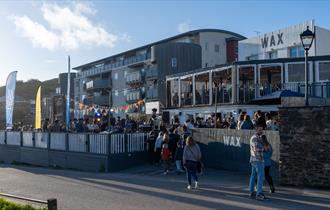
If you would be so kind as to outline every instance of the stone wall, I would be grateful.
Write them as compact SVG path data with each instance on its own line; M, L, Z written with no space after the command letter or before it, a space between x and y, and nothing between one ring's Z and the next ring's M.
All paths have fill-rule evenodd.
M313 106L311 107L283 107L279 109L280 127L280 182L284 185L304 186L330 188L330 106L319 107Z

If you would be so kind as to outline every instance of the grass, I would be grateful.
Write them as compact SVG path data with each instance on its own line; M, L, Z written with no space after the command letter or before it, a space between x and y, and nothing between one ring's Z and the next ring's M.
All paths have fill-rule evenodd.
M47 210L44 208L35 208L29 205L23 205L14 203L6 200L2 198L0 198L0 209L3 210Z

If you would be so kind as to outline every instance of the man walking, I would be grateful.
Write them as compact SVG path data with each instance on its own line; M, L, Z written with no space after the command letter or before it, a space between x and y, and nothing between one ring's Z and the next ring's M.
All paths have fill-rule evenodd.
M261 124L257 124L256 127L256 134L251 137L250 142L250 155L251 173L249 187L250 193L250 197L254 197L258 200L264 200L266 199L263 193L262 194L262 190L264 175L264 167L263 152L264 148L262 143L263 125ZM257 176L257 192L255 192L255 180Z

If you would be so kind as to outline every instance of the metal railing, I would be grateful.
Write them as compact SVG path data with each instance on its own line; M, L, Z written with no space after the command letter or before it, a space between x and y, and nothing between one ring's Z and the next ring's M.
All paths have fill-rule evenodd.
M77 133L57 133L35 132L22 132L0 131L0 145L9 145L33 148L63 151L74 152L89 153L103 155L136 152L142 152L146 150L145 144L148 137L148 133L130 133L108 134Z
M4 193L0 193L0 197L5 197L11 199L20 200L18 201L30 202L38 204L47 205L47 209L50 210L57 210L57 199L51 198L53 199L47 199L47 201L46 201L35 199L19 196Z

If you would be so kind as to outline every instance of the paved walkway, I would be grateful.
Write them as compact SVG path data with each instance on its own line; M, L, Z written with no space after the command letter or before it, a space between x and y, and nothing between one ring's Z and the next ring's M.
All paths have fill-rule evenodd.
M248 191L247 186L248 180L248 176L244 174L214 170L207 170L204 175L200 177L200 189L197 191L190 191L186 190L185 176L173 173L166 176L162 174L160 169L155 167L147 166L140 167L116 173L92 173L73 171L21 166L4 165L0 165L0 191L6 193L35 198L44 200L54 197L58 199L58 209L175 209L270 209L330 209L330 191L309 189L303 189L283 187L278 187L276 193L269 196L271 200L265 201L257 201L248 197Z

